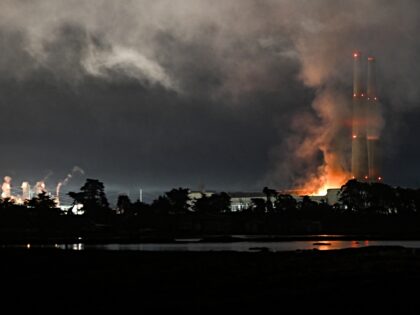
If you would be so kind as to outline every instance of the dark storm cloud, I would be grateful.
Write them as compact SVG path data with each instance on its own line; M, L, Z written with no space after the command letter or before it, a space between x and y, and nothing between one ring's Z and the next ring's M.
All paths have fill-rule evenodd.
M406 129L404 116L419 112L420 48L416 40L419 17L417 1L278 1L272 0L210 1L182 0L140 1L19 1L5 0L0 3L0 92L2 147L7 149L0 159L2 173L9 174L17 181L27 178L32 181L42 178L49 169L54 170L51 181L62 179L74 165L80 165L89 177L97 177L114 189L130 189L134 186L155 189L177 185L230 189L253 189L267 183L286 188L310 173L316 173L325 156L324 147L328 146L344 152L348 150L340 139L345 138L345 120L348 115L348 96L351 90L351 50L358 48L378 56L379 85L387 123L383 133L387 148L386 175L393 182L405 185L416 184L411 176L413 170L402 169L397 172L390 166L402 159L411 161L420 154L415 148L408 157L396 151L412 141L419 127L410 119L412 134L402 139L396 135Z

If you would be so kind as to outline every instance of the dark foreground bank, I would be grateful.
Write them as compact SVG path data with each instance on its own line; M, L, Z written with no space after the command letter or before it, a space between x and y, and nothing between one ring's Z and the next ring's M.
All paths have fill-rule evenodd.
M297 314L317 312L343 314L361 314L369 311L375 313L385 311L389 313L416 312L418 308L420 277L420 251L398 247L370 247L366 248L323 252L319 251L242 253L234 252L118 252L100 251L28 250L0 250L0 276L2 289L1 300L4 309L13 306L13 312L33 314L46 312L60 314L151 314L160 311L171 313L178 311L185 313L231 313L254 312L258 314L278 313L287 314Z

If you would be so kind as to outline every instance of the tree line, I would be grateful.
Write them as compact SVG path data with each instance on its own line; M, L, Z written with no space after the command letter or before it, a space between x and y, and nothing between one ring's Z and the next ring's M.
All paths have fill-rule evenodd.
M313 217L317 215L334 214L350 214L400 215L415 214L420 211L420 189L414 189L394 187L381 183L375 183L359 182L355 180L350 180L340 188L338 202L332 205L325 200L318 202L314 201L308 196L304 196L299 200L288 194L283 194L265 186L262 191L266 198L251 198L251 202L245 207L236 213L247 215L260 215L283 214ZM186 188L175 188L161 195L150 203L146 203L139 200L132 202L128 196L123 194L118 196L116 208L112 210L106 196L104 184L96 179L88 179L78 192L69 192L68 194L73 200L73 206L82 205L83 216L94 218L100 218L118 215L123 216L160 215L184 215L189 214L212 215L220 215L232 213L230 194L223 192L210 194L202 193L200 198L190 199L190 190ZM0 200L0 209L7 209L26 208L35 211L53 209L50 213L65 215L75 215L72 211L57 211L55 199L44 192L30 199L25 201L24 205L16 205L12 199L6 198Z

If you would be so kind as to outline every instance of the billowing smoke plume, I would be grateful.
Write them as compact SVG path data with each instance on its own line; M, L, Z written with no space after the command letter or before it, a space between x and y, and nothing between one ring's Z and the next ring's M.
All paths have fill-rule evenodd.
M23 202L30 199L30 194L31 188L29 182L25 181L21 184L22 194L21 198L22 202Z
M81 63L87 72L91 75L106 78L114 71L120 71L128 77L136 79L144 83L160 84L166 88L176 90L175 84L165 71L159 64L136 51L137 50L117 46L113 47L108 51L100 51L97 47L90 45L88 53Z
M12 178L9 176L5 176L4 179L4 181L2 185L2 192L1 197L4 198L10 198L12 197L11 192L11 184Z
M302 138L297 141L291 140L289 149L293 153L291 159L279 164L302 172L295 180L295 184L298 189L300 194L326 194L326 189L340 187L351 177L349 170L350 146L350 137L346 132L346 123L351 116L351 112L350 103L346 97L336 89L328 87L318 92L312 105L318 116L314 119L307 116L297 116L294 121L293 126L296 133L301 135ZM314 161L318 166L314 168Z
M44 181L40 181L36 182L36 183L34 187L35 191L35 195L38 196L40 194L45 193L47 192L46 185Z
M274 185L289 186L293 183L300 186L314 178L326 178L316 185L334 185L342 179L332 180L333 174L346 174L346 154L348 139L344 131L351 98L351 52L358 47L366 54L373 52L378 58L379 95L389 109L396 111L417 106L420 95L420 64L416 62L420 53L420 48L416 41L420 18L420 3L416 0L393 1L387 0L354 0L344 1L322 0L228 0L224 1L186 0L126 1L122 3L109 0L88 1L78 0L55 0L25 1L5 0L0 2L0 35L4 43L0 63L2 77L25 81L34 76L46 73L61 83L76 84L92 78L111 81L135 83L147 88L161 88L197 98L197 106L250 103L260 106L273 101L272 96L280 97L277 110L272 116L286 116L291 129L279 126L279 146L272 150L273 162L269 177ZM315 100L308 97L305 104L296 104L290 91L297 91L296 84L302 92L315 95ZM95 110L95 114L101 111L101 103Z
M62 186L66 185L73 176L75 173L79 173L83 175L85 174L84 170L81 168L77 166L74 166L70 173L68 173L66 177L61 181L57 184L56 191L56 201L59 206L60 204L60 190Z

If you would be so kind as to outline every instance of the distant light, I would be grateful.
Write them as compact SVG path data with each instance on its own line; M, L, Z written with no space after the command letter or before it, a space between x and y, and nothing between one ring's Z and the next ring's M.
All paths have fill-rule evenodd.
M381 181L382 179L383 178L379 176L378 179L378 181Z
M363 98L364 94L364 93L362 93L361 95Z
M357 135L353 135L352 138L355 139L357 138Z
M353 56L355 58L357 58L359 56L358 53L354 53Z
M368 178L368 176L363 177L367 180Z
M353 97L356 97L357 96L355 92L353 95Z
M377 97L374 97L375 102L377 99Z
M26 246L26 248L30 249L31 247L32 246L28 243Z

